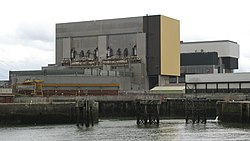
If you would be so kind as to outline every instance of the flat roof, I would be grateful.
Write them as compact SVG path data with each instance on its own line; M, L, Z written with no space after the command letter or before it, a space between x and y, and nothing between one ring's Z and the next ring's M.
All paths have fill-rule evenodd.
M93 20L79 21L65 22L60 23L56 23L56 25L60 25L73 24L78 23L93 22L107 21L112 20L118 20L127 19L136 18L140 18L141 17L142 18L144 16L138 16L136 17L129 17L119 18L105 19Z
M236 83L241 82L250 83L250 72L242 72L240 73L226 73L208 74L189 74L185 76L186 80L186 83Z
M208 43L221 42L230 42L235 44L239 44L238 43L230 40L216 40L212 41L197 41L187 42L181 41L181 44L190 44L203 43Z
M157 16L163 16L174 20L178 20L174 18L173 18L163 15L159 14L153 15L147 15L149 14L142 16L129 17L117 18L112 18L108 19L110 18L105 19L91 20L82 21L68 22L56 23L56 25L69 24L79 23L88 22L97 22L102 21L117 20L127 19L136 18L150 17Z

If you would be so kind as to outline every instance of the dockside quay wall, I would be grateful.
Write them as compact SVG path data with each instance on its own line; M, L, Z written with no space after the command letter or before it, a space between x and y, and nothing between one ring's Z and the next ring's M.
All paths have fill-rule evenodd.
M135 119L136 115L135 102L133 101L100 101L99 104L99 114L100 118L107 118L122 117L120 118L127 117L134 117ZM159 107L159 110L160 118L185 118L185 100L183 99L167 99L167 100L161 103ZM216 100L209 100L207 104L207 117L213 119L216 117Z
M95 121L98 121L98 118L125 118L127 117L132 118L136 118L135 100L156 100L160 98L162 101L160 105L159 110L160 118L185 118L185 101L186 97L192 97L197 96L197 94L193 95L166 95L141 95L123 94L125 95L111 96L86 96L82 97L78 96L59 97L19 97L14 99L14 103L4 103L0 104L0 124L51 124L72 123L76 123L77 116L76 105L76 101L86 99L92 100L98 103L93 110L95 110L94 115ZM208 99L207 108L207 117L214 119L217 114L216 109L219 106L215 104L219 100L223 100L223 96L216 97L208 95ZM203 94L202 97L206 97Z
M75 104L50 104L46 103L42 104L37 104L17 103L11 103L9 104L0 104L0 123L3 124L49 124L70 123L74 123L76 119L75 108Z
M217 110L219 118L222 122L229 122L246 123L250 123L250 101L218 101L217 104Z
M76 110L75 103L67 103L62 103L12 103L4 103L0 104L0 125L11 124L59 124L76 123ZM94 114L95 121L98 121L98 113L96 108Z
M68 103L72 102L72 103L77 100L87 98L98 102L98 117L103 118L135 118L136 116L135 101L138 99L143 99L150 100L162 98L164 98L160 96L150 95L121 95L117 96L99 96L77 97L73 97L75 96L69 97L27 97L15 98L15 102L18 103L28 103L26 104L35 103L63 103ZM182 94L180 97L176 97L176 94L174 98L170 98L162 99L162 103L160 105L159 110L160 118L184 118L185 116L185 97L184 99ZM216 116L216 101L218 100L210 99L209 98L207 105L207 117L210 118L214 119ZM72 116L76 116L74 114L74 112ZM66 113L67 109L65 109ZM70 111L70 109L67 110Z

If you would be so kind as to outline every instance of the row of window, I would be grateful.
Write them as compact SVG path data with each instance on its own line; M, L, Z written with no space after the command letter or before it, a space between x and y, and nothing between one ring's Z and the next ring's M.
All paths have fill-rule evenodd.
M193 89L186 89L186 93L248 93L250 92L250 88L243 88L241 89L217 89L219 90L215 89L206 89L208 90L202 89L195 89L197 90Z

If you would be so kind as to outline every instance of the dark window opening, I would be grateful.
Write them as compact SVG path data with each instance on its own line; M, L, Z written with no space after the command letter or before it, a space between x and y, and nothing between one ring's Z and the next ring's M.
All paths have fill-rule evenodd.
M109 58L113 56L113 51L111 47L107 47L107 55L106 53L107 58Z
M134 47L132 49L132 54L133 56L137 56L137 46L135 44Z
M122 55L121 50L119 47L116 53L116 54L120 59L121 57L121 53Z
M97 47L94 51L94 59L96 60L98 57L98 49Z
M81 50L79 56L80 57L84 57L84 52L85 51Z
M91 53L89 49L86 54L86 57L89 58L90 58L90 55Z
M73 49L71 49L71 59L75 59L77 52Z
M129 49L125 48L123 53L124 57L128 57L128 50Z

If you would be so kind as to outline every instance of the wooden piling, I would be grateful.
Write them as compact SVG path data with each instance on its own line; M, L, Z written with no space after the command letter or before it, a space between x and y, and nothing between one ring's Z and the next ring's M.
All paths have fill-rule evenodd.
M76 109L77 115L76 113L77 117L76 121L78 122L76 124L78 127L81 123L81 126L84 126L89 127L91 123L91 126L94 126L93 108L93 106L94 102L84 99L82 100L78 100L76 103Z
M250 115L249 110L250 112L249 107L249 103L247 103L247 122L249 122Z
M207 116L207 101L206 99L202 99L195 98L191 99L186 99L185 102L185 119L186 123L189 123L189 120L191 120L193 124L198 123L202 123L206 124Z
M137 125L148 125L146 124L153 125L151 124L159 125L159 104L160 106L161 102L156 100L155 101L150 100L150 101L145 100L143 101L137 101L136 104L137 120Z

